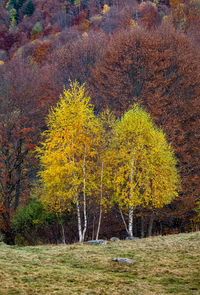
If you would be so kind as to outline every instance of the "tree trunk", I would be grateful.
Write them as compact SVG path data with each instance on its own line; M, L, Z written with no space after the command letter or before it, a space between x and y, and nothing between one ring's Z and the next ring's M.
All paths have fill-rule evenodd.
M21 178L22 168L22 164L20 163L17 168L16 171L17 180L16 182L15 193L14 206L14 210L16 210L19 204L20 194Z
M152 232L154 217L154 213L152 213L150 217L150 219L148 229L148 236L152 236Z
M101 180L100 195L100 205L99 218L97 231L96 236L96 240L98 240L99 236L100 229L102 217L102 204L101 204L103 196L103 175L104 163L102 159L101 174Z
M10 213L8 212L4 212L6 213L2 213L3 221L3 229L0 231L2 232L4 237L3 241L7 244L10 245L14 245L14 239L15 237L13 231L11 229L10 217Z
M93 220L92 233L92 240L94 240L95 232L95 216L94 214Z
M129 232L126 221L125 220L125 219L120 207L119 208L122 219L123 222L126 230L127 234L129 234Z
M25 155L26 155L26 150L23 155L22 152L22 139L20 139L17 145L17 157L15 165L14 164L16 171L16 176L17 178L15 186L15 193L14 206L14 210L16 210L19 204L20 194L21 179L22 169L23 160Z
M80 209L79 200L78 202L78 198L77 196L76 203L77 212L78 226L79 240L79 242L83 242L82 230L81 223Z
M132 161L131 165L130 178L131 189L130 190L130 196L132 199L133 193L133 185L134 169L134 149L133 147L132 156ZM131 205L129 208L129 236L132 237L133 237L133 208Z
M61 223L62 239L64 245L66 245L65 238L65 233L63 224Z
M86 147L85 145L84 154L83 171L83 209L84 221L84 225L82 237L82 238L84 242L85 236L85 235L87 228L87 216L86 199L86 178L85 171L86 155Z
M163 235L163 229L162 220L160 223L160 235Z
M135 15L135 19L137 22L139 18L138 15L138 9L136 8Z
M76 188L76 204L77 214L78 228L79 242L83 242L82 226L81 220L80 207L78 196L78 193ZM73 152L73 168L75 167L74 150ZM76 179L74 169L73 170L74 181ZM72 149L73 147L73 138L72 140Z
M144 238L144 218L145 217L141 216L141 238Z
M129 223L128 227L129 237L133 237L133 207L129 207Z

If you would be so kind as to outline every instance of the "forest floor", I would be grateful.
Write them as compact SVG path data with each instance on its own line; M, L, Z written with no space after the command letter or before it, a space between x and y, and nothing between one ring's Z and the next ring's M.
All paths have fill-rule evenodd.
M19 247L20 246L8 246L2 243L0 245L0 294L26 294L30 295L35 294L57 294L61 295L80 294L109 294L113 295L118 294L147 295L178 294L182 295L189 294L195 295L200 294L200 232L155 237L131 241L109 242L106 245L96 245L82 244L62 245L56 246L52 245ZM111 260L116 257L124 257L132 259L134 261L132 265L123 265Z

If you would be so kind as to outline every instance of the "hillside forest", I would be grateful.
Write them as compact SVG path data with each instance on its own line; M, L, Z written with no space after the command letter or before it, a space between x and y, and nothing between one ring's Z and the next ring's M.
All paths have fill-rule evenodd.
M120 0L0 0L0 238L8 244L33 245L47 243L67 243L115 236L120 238L145 237L153 235L162 235L199 230L200 226L200 0L154 0L150 1Z

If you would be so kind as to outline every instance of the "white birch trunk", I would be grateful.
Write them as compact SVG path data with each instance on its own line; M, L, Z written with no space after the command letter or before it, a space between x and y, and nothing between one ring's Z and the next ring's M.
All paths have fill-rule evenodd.
M131 237L133 237L133 207L129 207L129 223L128 228L130 238Z
M85 145L84 153L83 170L83 207L84 223L83 233L82 236L84 242L85 235L87 228L87 216L86 199L86 175L85 171L86 171L85 167L86 161L86 147Z
M126 221L125 220L125 219L120 207L119 208L122 219L123 222L126 230L127 234L129 234L129 232Z
M63 244L66 245L65 238L65 233L63 224L61 223L62 237Z
M139 17L138 16L138 9L136 8L135 17L135 19L137 22Z
M103 176L104 166L104 162L102 159L101 173L101 177L100 192L100 205L99 218L97 231L96 236L96 240L98 240L99 236L100 229L102 216L102 204L101 204L103 196Z
M83 242L83 238L82 231L81 222L80 207L78 199L78 198L77 196L76 203L77 212L78 226L79 240L79 242Z
M134 149L133 147L132 156L132 161L131 165L130 178L131 189L130 190L130 196L132 199L133 193L133 185L134 169ZM129 236L132 237L133 237L133 208L131 205L129 208Z
M95 217L94 215L93 222L92 235L92 240L94 240L95 232Z
M77 214L78 228L79 242L83 242L82 226L81 220L80 207L78 196L78 193L76 188L76 204ZM75 166L74 151L73 152L73 168L76 167ZM73 169L73 174L75 180L75 174L74 169ZM72 149L73 147L73 138L72 140Z

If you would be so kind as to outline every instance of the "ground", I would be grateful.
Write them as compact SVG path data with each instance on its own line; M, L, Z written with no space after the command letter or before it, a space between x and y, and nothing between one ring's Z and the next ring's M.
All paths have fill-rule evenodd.
M152 295L177 294L184 295L188 294L195 295L200 294L200 232L181 234L148 238L132 241L108 242L108 245L98 245L76 244L64 246L64 245L55 246L51 245L28 247L8 246L0 243L0 294L26 294L30 295L37 294L57 294L61 295L80 294L110 294L115 295L119 294L124 295L128 294L135 295ZM131 265L123 265L111 260L116 257L125 257L133 259L134 263Z

